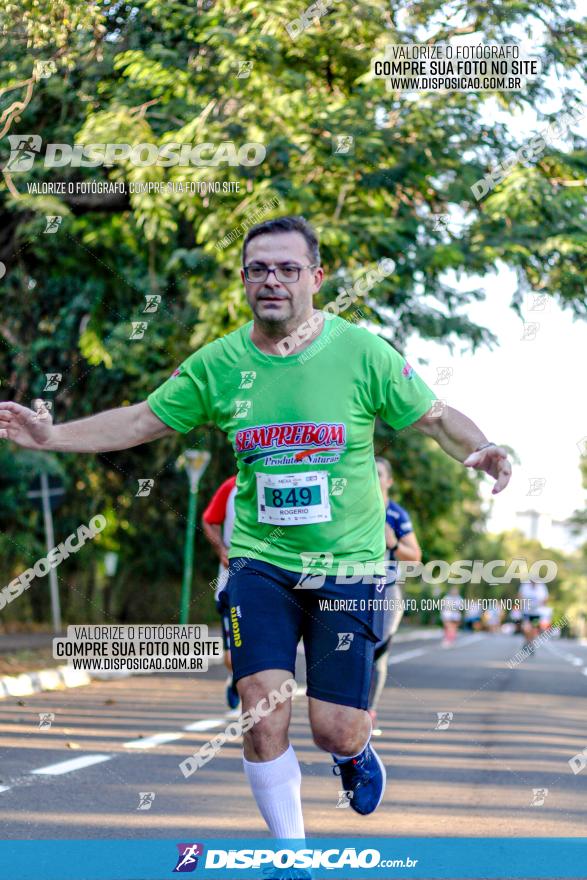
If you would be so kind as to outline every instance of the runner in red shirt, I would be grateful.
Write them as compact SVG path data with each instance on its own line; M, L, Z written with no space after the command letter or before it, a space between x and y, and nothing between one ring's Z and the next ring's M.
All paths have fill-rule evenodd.
M218 576L216 580L215 597L216 608L221 618L224 649L224 661L229 673L226 683L226 698L230 709L236 709L241 701L233 679L230 649L230 609L224 589L228 579L229 560L227 554L230 546L235 516L234 500L236 493L236 473L221 484L213 496L202 517L202 526L205 534L220 560Z

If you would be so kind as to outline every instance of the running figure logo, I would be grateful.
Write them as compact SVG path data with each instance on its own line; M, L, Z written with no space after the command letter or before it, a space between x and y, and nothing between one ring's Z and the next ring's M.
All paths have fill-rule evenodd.
M246 418L250 411L252 404L252 400L234 400L235 410L233 416L235 418Z
M529 496L538 496L542 494L542 491L546 483L546 479L541 477L534 477L529 479L529 489L526 495Z
M536 338L540 325L538 322L524 322L523 327L523 331L521 341L532 341Z
M249 78L250 75L253 68L253 61L248 60L244 61L235 62L238 64L238 69L236 75L237 78Z
M135 497L145 497L149 495L154 485L154 479L138 479L139 487Z
M62 379L62 373L51 373L49 374L45 374L46 378L46 383L43 391L51 391L58 390L59 384Z
M354 794L354 790L342 790L338 792L338 801L336 805L337 808L346 808L350 807L350 801Z
M330 496L338 496L342 495L347 484L347 478L333 477L331 480L331 485Z
M336 135L333 140L332 149L334 154L350 154L354 153L354 136L350 135Z
M303 569L298 582L293 589L316 589L320 588L324 585L326 576L329 573L323 569L331 569L333 562L333 554L329 552L305 552L300 554Z
M549 791L547 788L538 788L533 790L533 798L529 806L542 806L544 803Z
M31 135L24 134L20 135L8 135L11 151L9 158L3 170L14 172L22 172L31 170L35 157L39 154L42 143L41 137L37 135Z
M53 405L53 401L39 399L35 399L33 402L32 407L35 412L35 420L44 420L49 418Z
M178 860L173 872L181 873L194 872L198 863L198 857L203 856L203 845L199 843L181 843L177 845L179 852Z
M437 231L448 230L448 222L450 218L450 215L445 213L438 213L430 215L434 220L434 224L433 231Z
M437 713L438 720L436 725L435 730L444 730L448 729L453 718L453 712L444 712L442 713Z
M153 803L156 795L155 792L139 792L139 804L136 810L149 810Z
M437 378L434 384L439 385L446 385L450 380L453 374L453 368L449 366L447 367L437 367Z
M142 339L148 326L148 322L132 322L132 328L130 336L128 338L131 340Z
M59 215L45 215L46 219L46 226L43 233L55 234L58 230L62 222L63 217Z
M346 651L350 650L351 644L354 639L354 633L338 633L338 644L335 650L338 651Z
M252 387L257 374L256 371L240 371L241 381L238 389L248 389Z
M160 304L162 299L161 295L149 294L151 295L145 295L146 304L144 310L143 308L143 313L153 313L157 312L159 304Z

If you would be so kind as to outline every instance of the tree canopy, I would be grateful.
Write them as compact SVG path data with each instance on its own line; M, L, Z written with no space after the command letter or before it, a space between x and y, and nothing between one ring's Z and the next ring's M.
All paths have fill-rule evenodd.
M0 13L0 162L1 362L3 398L28 404L38 395L53 401L56 422L143 400L193 349L239 326L249 317L238 274L242 234L229 235L256 215L304 214L318 230L327 277L317 305L330 301L338 289L386 256L396 265L361 304L372 324L386 328L400 351L410 335L473 347L493 342L490 332L468 319L465 306L485 294L467 279L494 273L501 264L514 268L518 279L514 308L528 290L549 296L584 317L587 256L585 189L587 154L573 127L532 162L520 161L486 197L476 202L470 186L563 113L579 115L587 62L583 53L587 29L568 0L461 5L429 0L403 5L384 2L332 3L293 40L285 25L295 16L290 3L224 0L75 2L71 0L6 0ZM112 523L76 570L70 562L66 605L72 617L104 612L145 620L172 614L177 605L187 487L173 465L183 442L175 438L122 453L93 456L49 456L50 467L62 471L69 492L58 514L63 535L98 512L110 511ZM544 74L518 93L391 93L370 72L371 59L389 43L436 42L470 34L482 42L537 43ZM409 430L393 441L391 456L401 488L435 554L474 546L484 522L475 479ZM5 579L39 553L38 515L21 504L35 457L3 447L2 569ZM146 164L128 157L110 164L45 166L49 145L144 144L159 152L173 144L213 145L206 155L220 151L217 166ZM189 437L190 445L204 444L214 455L202 488L202 500L235 467L224 437L203 427ZM96 598L103 549L121 550L120 574L111 595ZM208 608L214 563L199 534L196 581ZM43 141L28 170L10 168L15 147L25 151L32 134ZM226 164L246 144L261 144L266 154L260 164ZM138 477L156 479L151 499L135 496ZM47 600L40 593L29 600L34 616L46 614ZM232 184L221 192L193 192L197 184ZM521 135L507 123L532 113ZM159 190L131 192L131 184L163 184ZM105 193L75 184L120 184ZM46 392L47 374L61 374L56 390ZM44 184L74 184L73 190L47 192ZM56 232L46 231L48 215L62 218ZM158 297L156 311L148 311L147 296Z

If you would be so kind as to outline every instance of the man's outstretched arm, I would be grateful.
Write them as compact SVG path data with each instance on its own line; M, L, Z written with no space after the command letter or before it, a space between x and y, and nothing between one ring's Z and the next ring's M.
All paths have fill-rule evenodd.
M440 414L434 407L411 426L434 438L445 452L468 467L482 470L497 480L491 493L496 494L502 491L508 484L511 476L511 466L504 448L489 442L483 433L468 417L451 407L445 406ZM484 449L476 450L486 445Z
M45 407L41 405L37 411L13 402L0 402L0 439L10 440L27 449L64 452L89 452L97 453L127 449L175 433L173 429L160 420L152 411L146 401L134 405L108 410L82 419L55 425Z

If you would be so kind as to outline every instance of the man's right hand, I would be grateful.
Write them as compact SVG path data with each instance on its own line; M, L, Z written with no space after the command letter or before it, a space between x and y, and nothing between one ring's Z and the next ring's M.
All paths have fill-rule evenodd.
M34 400L33 405L36 409L31 409L14 402L0 402L0 439L8 439L27 449L43 449L49 440L53 429L52 418L43 400Z

